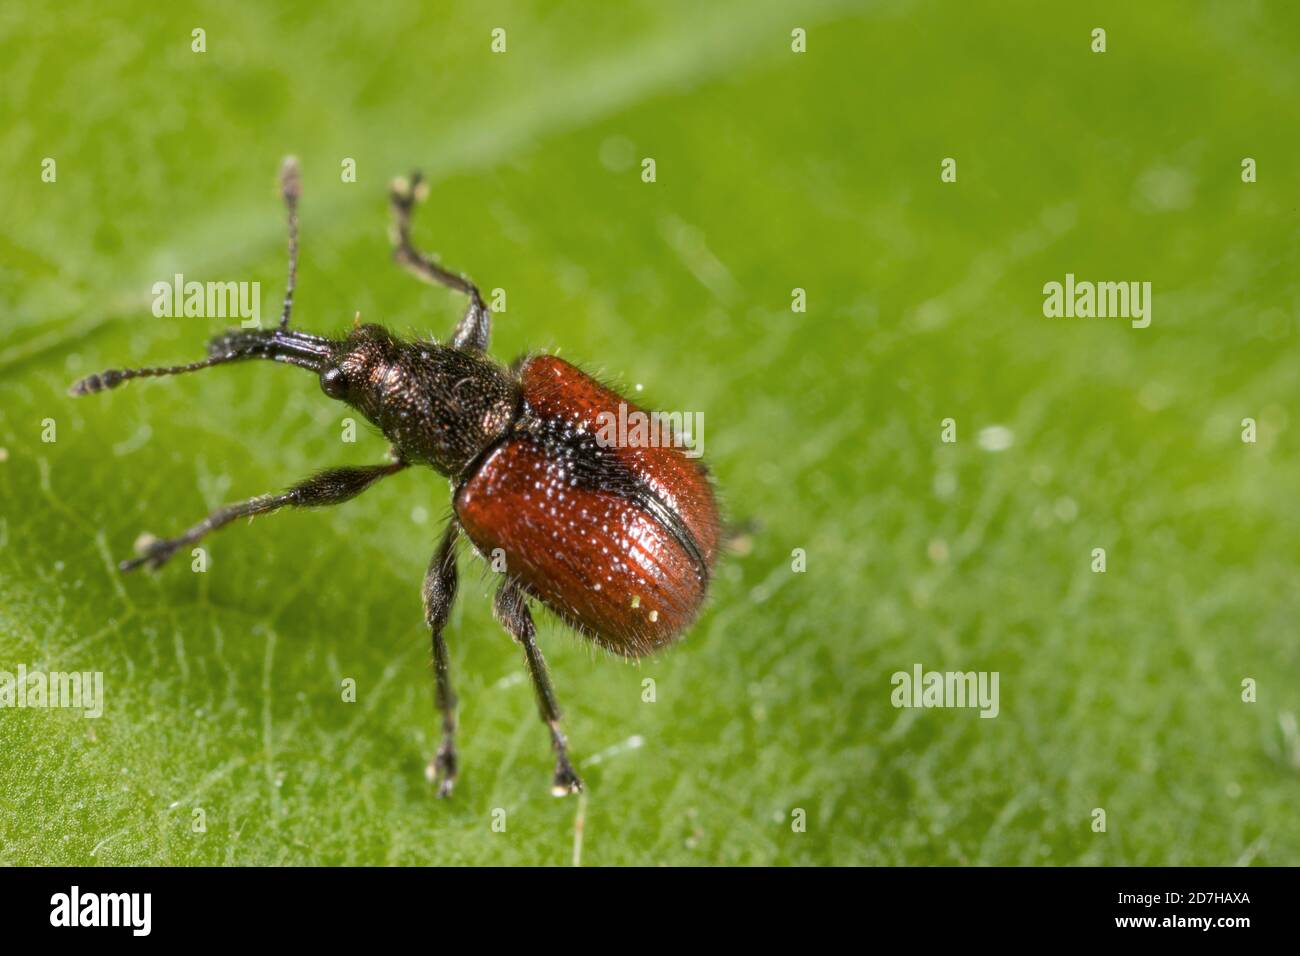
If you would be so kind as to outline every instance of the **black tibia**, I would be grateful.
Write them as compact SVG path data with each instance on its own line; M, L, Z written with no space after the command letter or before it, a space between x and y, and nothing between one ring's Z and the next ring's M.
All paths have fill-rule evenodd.
M241 517L250 517L276 511L284 507L315 507L339 504L356 496L380 479L408 467L404 461L397 461L382 465L340 468L323 471L277 495L265 495L219 508L178 537L167 539L147 539L136 546L141 556L122 562L119 566L122 571L130 571L144 565L156 570L178 550L197 542L208 534Z
M301 181L299 167L295 158L289 156L283 163L281 171L281 190L287 212L288 238L288 271L285 295L279 329L286 329L290 320L296 283L296 275L298 256L298 225L297 206L301 191Z
M540 716L549 728L557 760L552 792L556 797L582 791L582 783L568 758L566 738L559 728L561 712L549 679L545 662L537 643L535 628L523 593L517 585L507 582L500 587L495 597L494 608L496 615L509 634L524 647L528 667L537 697Z
M466 277L448 270L414 248L410 234L410 223L414 206L423 199L425 189L421 175L417 170L407 179L394 181L390 191L390 202L394 216L393 242L395 260L418 277L466 294L470 300L466 313L456 327L451 345L484 352L489 344L491 315L477 287Z
M435 702L441 716L442 740L431 768L438 783L438 797L450 796L457 776L458 766L455 746L456 714L457 699L451 685L448 654L443 634L457 591L457 574L455 548L460 528L453 516L448 524L426 574L423 587L423 599L426 622L431 631L433 663L435 674Z
M451 342L454 347L469 349L475 351L486 351L489 343L491 314L485 304L476 298L471 302L462 318L455 328Z

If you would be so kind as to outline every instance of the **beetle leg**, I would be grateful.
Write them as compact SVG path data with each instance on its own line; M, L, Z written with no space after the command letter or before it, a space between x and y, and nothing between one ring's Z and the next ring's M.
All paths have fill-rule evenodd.
M425 577L422 593L426 622L431 631L433 663L435 672L435 702L440 713L443 737L435 758L428 768L432 778L438 782L437 796L450 797L457 776L458 768L455 741L457 699L451 685L448 655L443 633L457 592L457 576L455 546L460 529L454 515L449 521Z
M296 158L288 157L283 163L281 171L281 192L286 206L288 229L288 271L284 301L279 326L282 330L287 328L292 310L296 281L296 275L298 256L298 223L297 206L301 191L301 176Z
M537 644L535 628L522 591L517 585L506 581L497 592L494 607L498 619L514 639L523 646L531 678L536 692L540 716L549 728L556 757L556 769L552 786L552 795L561 796L582 791L583 785L568 757L566 739L559 726L561 713L547 673L545 661Z
M392 234L395 261L423 280L443 285L468 296L470 301L466 313L456 327L452 340L453 346L484 352L489 343L491 314L475 284L462 275L449 271L413 247L410 234L411 215L416 204L422 200L425 189L420 172L414 172L409 178L394 180L390 190L390 203L394 219Z
M342 503L358 495L380 479L408 467L406 462L397 461L382 465L340 468L323 471L303 481L280 494L260 496L217 509L178 537L167 539L144 538L137 545L138 557L120 563L119 568L126 573L146 564L152 569L158 569L181 548L197 542L208 534L241 517L250 517L276 511L284 507L317 507Z
M471 301L465 314L455 328L452 339L452 346L478 351L486 351L490 335L490 312L481 301Z

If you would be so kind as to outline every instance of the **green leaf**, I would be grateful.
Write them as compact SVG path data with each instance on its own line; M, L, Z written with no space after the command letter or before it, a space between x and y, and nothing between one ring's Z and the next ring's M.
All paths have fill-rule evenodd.
M1026 1L992 9L916 3L736 3L431 4L6 8L0 38L0 169L6 223L0 246L0 670L102 672L104 715L54 708L0 708L0 864L628 864L1294 864L1300 861L1300 743L1297 395L1296 86L1293 8L1109 3L1074 12ZM343 411L300 371L255 362L73 400L70 381L103 368L195 361L222 320L153 316L151 285L172 279L260 282L266 322L279 311L285 229L274 176L286 153L303 161L302 246L295 324L336 334L359 315L407 334L447 336L464 302L411 280L388 261L386 182L419 166L432 185L415 227L420 244L509 301L493 328L496 357L556 349L657 407L704 412L705 448L732 517L762 526L719 570L710 609L679 647L635 666L603 655L545 617L541 637L588 793L580 801L549 796L550 755L518 649L491 618L491 575L468 554L448 637L460 706L462 776L452 801L436 801L423 772L438 743L419 586L449 505L447 482L427 470L403 472L334 510L272 515L208 539L209 570L193 573L184 555L154 576L117 573L140 531L173 535L218 504L280 489L319 467L380 462L386 445L372 430L341 442ZM1042 287L1065 278L1152 283L1153 323L1044 317ZM892 706L892 674L926 670L999 672L1000 714ZM1107 28L1108 52L1090 52L1094 27ZM1241 182L1242 158L1257 160L1258 182ZM957 182L940 182L943 158L957 159ZM1258 441L1241 442L1242 419L1257 420ZM791 51L792 29L807 30L807 53ZM491 52L492 29L507 30L507 52ZM957 421L957 443L939 441L945 418Z

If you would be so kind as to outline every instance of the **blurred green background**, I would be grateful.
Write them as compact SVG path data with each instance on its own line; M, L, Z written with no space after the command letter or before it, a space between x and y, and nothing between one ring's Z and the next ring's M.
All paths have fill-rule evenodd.
M583 864L1294 864L1300 861L1300 592L1296 391L1300 7L1287 3L656 3L7 4L0 27L0 669L103 670L107 713L0 710L0 863L569 864L581 815ZM547 618L541 633L588 794L585 804L548 795L551 761L518 650L491 619L488 574L463 554L461 599L448 631L460 708L462 776L453 802L435 801L423 770L437 743L419 586L449 502L446 482L426 471L400 474L339 509L271 516L212 537L206 575L179 560L159 575L122 578L112 569L142 530L175 534L216 504L278 489L319 467L380 461L381 439L340 442L342 410L303 373L258 362L72 401L69 381L104 367L197 359L220 320L154 318L149 287L169 278L261 281L265 316L279 309L285 245L274 174L286 153L300 156L305 174L297 324L331 334L361 315L408 333L447 335L464 303L401 274L388 260L386 180L419 165L433 185L415 228L421 245L509 299L494 328L495 355L554 349L666 408L704 411L707 452L732 516L762 521L750 549L721 568L710 608L681 646L634 666L594 652ZM892 708L890 674L919 662L929 669L1000 671L1001 714ZM1153 324L1044 318L1042 288L1065 276L1154 283ZM942 158L958 160L958 182L940 182ZM957 420L958 443L939 442L942 419ZM1090 52L1092 28L1107 29L1107 52ZM1257 160L1258 183L1241 182L1242 158ZM1259 422L1256 444L1239 439L1244 417ZM1094 547L1107 549L1107 573L1090 572ZM57 160L57 183L41 182L42 158ZM807 30L807 53L791 52L793 28ZM489 49L495 27L507 30L507 53ZM807 312L791 312L793 288L807 290ZM206 53L190 52L193 28L206 30Z

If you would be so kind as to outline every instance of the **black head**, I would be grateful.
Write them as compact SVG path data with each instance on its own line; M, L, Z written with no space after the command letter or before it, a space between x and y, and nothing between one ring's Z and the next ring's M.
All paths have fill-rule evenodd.
M344 341L331 343L331 351L319 368L321 388L330 397L354 407L379 428L408 461L426 463L455 478L511 425L520 400L517 387L502 367L478 353L429 342L399 340L380 325L360 325Z

